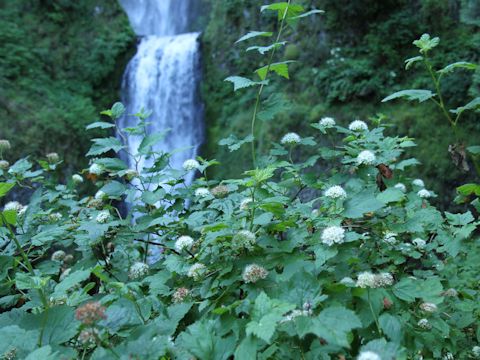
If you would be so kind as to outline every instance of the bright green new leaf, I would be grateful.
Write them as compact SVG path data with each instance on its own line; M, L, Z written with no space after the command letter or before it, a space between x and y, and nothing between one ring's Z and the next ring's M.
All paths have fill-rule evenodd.
M110 123L106 122L98 121L100 122L95 122L90 124L87 126L86 127L87 130L99 128L104 129L115 127L115 124Z
M6 195L15 185L15 183L0 183L0 198Z
M438 37L431 38L429 34L423 34L420 39L413 41L413 44L419 48L421 53L425 54L439 44L440 40Z
M238 76L231 76L226 78L224 81L227 81L233 83L234 87L234 91L236 91L243 88L260 85L266 85L269 83L266 81L253 81L247 78Z
M285 78L289 79L288 64L296 61L289 60L289 61L274 63L262 67L254 71L257 73L261 80L265 80L266 76L267 76L268 72L272 71Z
M439 72L437 73L443 74L442 75L451 73L452 72L457 69L475 70L477 67L477 65L473 63L462 61L458 62L456 62L448 65L442 69L437 71Z
M477 97L465 105L456 109L450 110L450 112L457 114L459 114L467 110L472 110L476 111L480 109L480 97Z

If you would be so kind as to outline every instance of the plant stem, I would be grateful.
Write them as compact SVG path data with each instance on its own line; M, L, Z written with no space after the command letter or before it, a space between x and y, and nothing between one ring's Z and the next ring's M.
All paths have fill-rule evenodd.
M251 147L253 167L256 168L255 142L255 125L256 119L260 104L260 100L264 87L266 81L268 77L270 71L270 67L276 50L276 46L274 46L270 55L267 65L265 76L257 94L255 104L254 110L251 122L251 134L253 138L251 143ZM284 28L285 19L288 12L289 7L292 0L288 0L286 9L285 10L280 23L280 27L275 42L276 45L278 43Z

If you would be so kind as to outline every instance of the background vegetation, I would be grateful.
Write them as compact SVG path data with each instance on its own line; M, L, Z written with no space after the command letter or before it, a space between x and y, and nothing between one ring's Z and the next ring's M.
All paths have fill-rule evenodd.
M404 59L415 56L417 51L411 43L423 33L428 32L441 38L441 44L436 50L435 63L443 64L453 62L454 58L478 63L480 43L480 3L467 0L397 0L377 1L320 0L299 2L325 10L325 14L302 22L296 30L290 32L284 56L299 63L291 65L293 76L290 82L278 81L286 87L287 97L273 100L284 103L284 111L263 125L265 142L273 141L286 131L305 132L312 122L324 116L333 116L345 125L355 117L366 119L374 114L383 113L396 125L394 133L415 137L419 145L414 154L423 164L415 169L415 176L436 180L430 184L436 191L444 194L437 201L448 207L454 195L454 187L469 176L454 170L447 149L454 139L449 126L432 104L413 105L400 102L381 103L381 99L395 91L405 88L428 88L430 81L422 70L404 70ZM233 99L230 94L231 85L220 80L233 73L243 74L259 62L259 55L243 56L245 46L230 47L240 33L265 27L265 17L261 18L256 10L259 2L254 0L237 0L226 2L210 0L212 8L210 20L204 34L205 54L204 89L209 140L205 151L225 164L221 171L229 174L242 171L247 165L225 161L228 151L225 147L219 151L216 140L234 134L247 135L254 93L237 93ZM480 73L472 76L470 71L445 80L444 92L452 107L458 106L466 95L479 96ZM462 136L468 142L480 134L480 123L471 115L466 118ZM248 149L244 148L245 155L237 158L249 162ZM270 20L274 27L275 20L273 16ZM238 8L246 9L239 13Z

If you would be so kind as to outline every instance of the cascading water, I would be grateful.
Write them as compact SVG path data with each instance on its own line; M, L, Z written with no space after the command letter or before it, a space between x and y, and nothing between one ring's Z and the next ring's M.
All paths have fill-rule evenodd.
M147 130L149 134L170 130L165 139L154 147L155 152L170 152L175 149L183 149L171 156L170 166L180 169L185 160L196 156L203 139L203 129L202 108L197 91L200 74L200 55L198 41L199 33L185 33L188 29L190 0L120 0L136 33L140 37L137 53L128 65L124 74L122 86L122 99L126 107L126 114L134 114L142 109L151 111ZM126 141L130 153L135 154L141 141L139 137L131 136ZM137 120L131 116L125 116L120 121L120 128L132 126ZM185 180L191 183L193 175ZM128 159L132 168L132 159ZM140 166L146 165L140 162Z

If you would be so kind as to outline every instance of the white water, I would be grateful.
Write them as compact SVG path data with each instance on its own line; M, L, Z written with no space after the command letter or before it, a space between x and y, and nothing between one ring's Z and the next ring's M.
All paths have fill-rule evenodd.
M137 53L127 66L122 83L122 100L126 107L126 114L133 114L143 110L153 112L148 119L149 125L147 130L149 134L170 130L165 139L153 148L159 152L171 152L176 149L184 149L171 157L170 166L179 169L185 160L196 156L203 139L203 128L202 109L197 92L200 75L198 33L183 33L187 30L189 15L190 0L120 0L136 33L140 36ZM135 154L141 139L130 135L127 145L130 153ZM136 120L133 116L126 116L120 120L120 128L135 125ZM193 180L193 174L185 180L189 183ZM128 159L129 165L133 168L132 159ZM140 166L147 165L140 162Z

